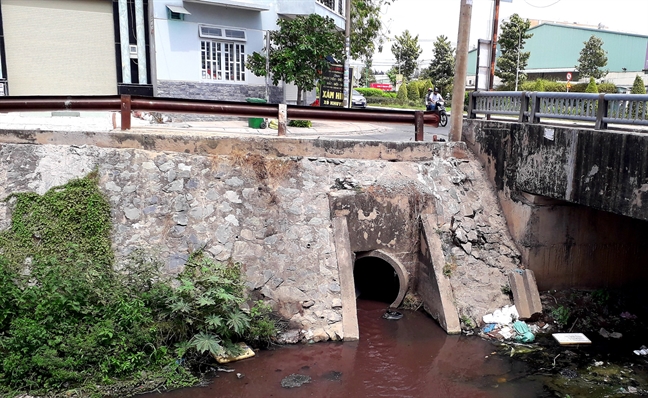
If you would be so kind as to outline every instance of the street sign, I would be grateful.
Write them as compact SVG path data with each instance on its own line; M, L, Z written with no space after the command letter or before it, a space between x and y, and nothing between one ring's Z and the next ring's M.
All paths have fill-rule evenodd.
M566 76L567 80L567 81L571 81L572 77L572 75L569 71Z

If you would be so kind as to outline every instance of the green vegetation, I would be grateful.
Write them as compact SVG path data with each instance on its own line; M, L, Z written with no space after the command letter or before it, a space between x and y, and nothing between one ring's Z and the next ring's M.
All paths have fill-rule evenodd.
M405 30L400 36L396 36L394 44L392 44L391 49L392 52L397 61L396 66L392 68L397 72L400 65L400 72L403 76L405 81L410 80L418 65L418 59L422 51L422 50L418 42L418 35L412 37L409 31Z
M442 94L448 97L451 96L454 77L455 57L455 50L446 36L440 34L434 43L434 56L429 66L422 74L433 82L435 86L440 88Z
M592 77L596 79L599 79L605 76L610 71L603 69L607 64L607 52L603 48L603 42L599 37L592 35L584 44L584 46L580 53L577 68L581 78L586 77Z
M556 92L566 92L567 87L565 83L558 82L544 79L536 79L538 80L528 81L520 86L520 91L533 91ZM617 87L612 83L601 83L596 86L599 93L617 93ZM589 83L578 83L571 86L570 92L579 93L585 93ZM504 86L502 89L506 89Z
M499 43L501 48L501 55L497 60L495 75L501 78L507 91L515 89L516 76L517 74L518 87L525 82L526 78L525 70L531 53L523 51L526 40L534 35L527 33L530 26L529 19L523 19L517 14L512 14L510 20L502 24L502 32L499 39Z
M561 327L562 327L566 326L568 322L571 315L571 312L568 307L560 306L559 307L552 309L551 313L553 318L557 324Z
M383 29L381 9L383 5L389 5L394 1L390 0L353 0L351 3L351 24L352 28L351 35L350 46L351 58L358 59L370 60L376 49L380 52L382 52L383 43L387 37L386 33Z
M594 77L590 77L590 81L585 90L585 93L598 93L598 88L595 80Z
M110 206L97 186L98 178L96 171L85 177L53 189L42 196L32 193L13 194L7 199L14 209L10 229L0 232L0 396L13 396L25 391L34 394L65 394L70 391L84 395L130 395L136 389L140 391L180 387L193 384L198 380L189 371L208 354L235 353L233 343L243 339L260 343L268 342L276 333L267 306L257 302L246 312L239 264L217 264L196 252L178 277L180 286L175 289L159 271L161 264L137 251L116 271L110 238Z
M402 84L399 89L397 95L397 99L403 102L407 100L408 100L408 89L406 84Z
M281 18L277 20L278 30L268 32L271 40L269 62L269 71L275 86L281 81L295 84L298 88L297 104L302 104L302 92L313 90L322 74L330 65L324 56L330 55L338 59L342 59L344 39L342 33L338 31L334 22L330 17L323 17L317 14L311 14L307 16L298 16L293 19L287 19ZM266 76L266 55L255 52L248 57L246 67L257 76Z
M312 122L309 120L290 120L288 124L289 128L290 127L309 128L312 127Z

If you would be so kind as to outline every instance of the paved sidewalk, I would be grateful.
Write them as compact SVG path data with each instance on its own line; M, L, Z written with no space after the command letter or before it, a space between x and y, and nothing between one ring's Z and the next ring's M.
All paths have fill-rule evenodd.
M116 112L16 112L0 114L0 130L54 131L69 132L101 132L120 131L120 114ZM410 141L414 139L414 125L400 124L315 120L310 128L288 127L286 138L354 139L398 141ZM278 136L278 131L270 128L262 129L250 128L246 118L235 118L217 121L198 121L157 123L133 116L131 120L131 132L141 131L178 133L189 131L203 135L228 136L273 137ZM425 141L431 141L433 133L443 137L447 136L447 129L425 126Z

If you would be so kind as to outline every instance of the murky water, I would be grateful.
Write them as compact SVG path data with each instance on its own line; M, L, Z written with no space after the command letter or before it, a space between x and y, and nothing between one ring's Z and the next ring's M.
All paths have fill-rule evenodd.
M526 364L506 357L491 355L495 347L477 337L449 336L432 320L422 312L404 311L404 318L396 321L382 319L387 304L378 302L358 300L358 318L360 326L360 341L351 343L323 343L287 346L275 350L259 352L256 357L231 364L234 373L220 373L209 386L181 390L154 396L160 398L269 397L527 397L544 396L542 383L526 377L529 372ZM294 373L310 376L312 381L298 388L288 389L281 387L281 380ZM238 379L235 373L240 373L244 376Z

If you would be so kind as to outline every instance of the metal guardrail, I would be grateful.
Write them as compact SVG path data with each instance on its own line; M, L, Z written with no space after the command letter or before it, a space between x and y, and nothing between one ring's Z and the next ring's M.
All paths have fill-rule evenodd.
M437 127L440 119L437 112L386 110L368 110L324 108L305 106L290 106L283 104L259 104L219 101L197 100L170 98L139 97L127 95L115 96L31 97L0 97L0 112L57 111L119 111L121 115L121 130L131 129L131 111L142 111L168 113L190 113L245 117L277 118L279 122L278 136L286 136L286 118L299 119L326 120L412 124L415 128L415 141L424 141L424 124Z
M648 126L648 95L630 94L600 94L578 93L528 92L490 92L479 91L471 93L468 117L475 118L477 114L492 115L517 115L519 122L540 123L541 119L554 119L573 120L594 122L596 129L607 129L609 123L627 125L643 125Z

